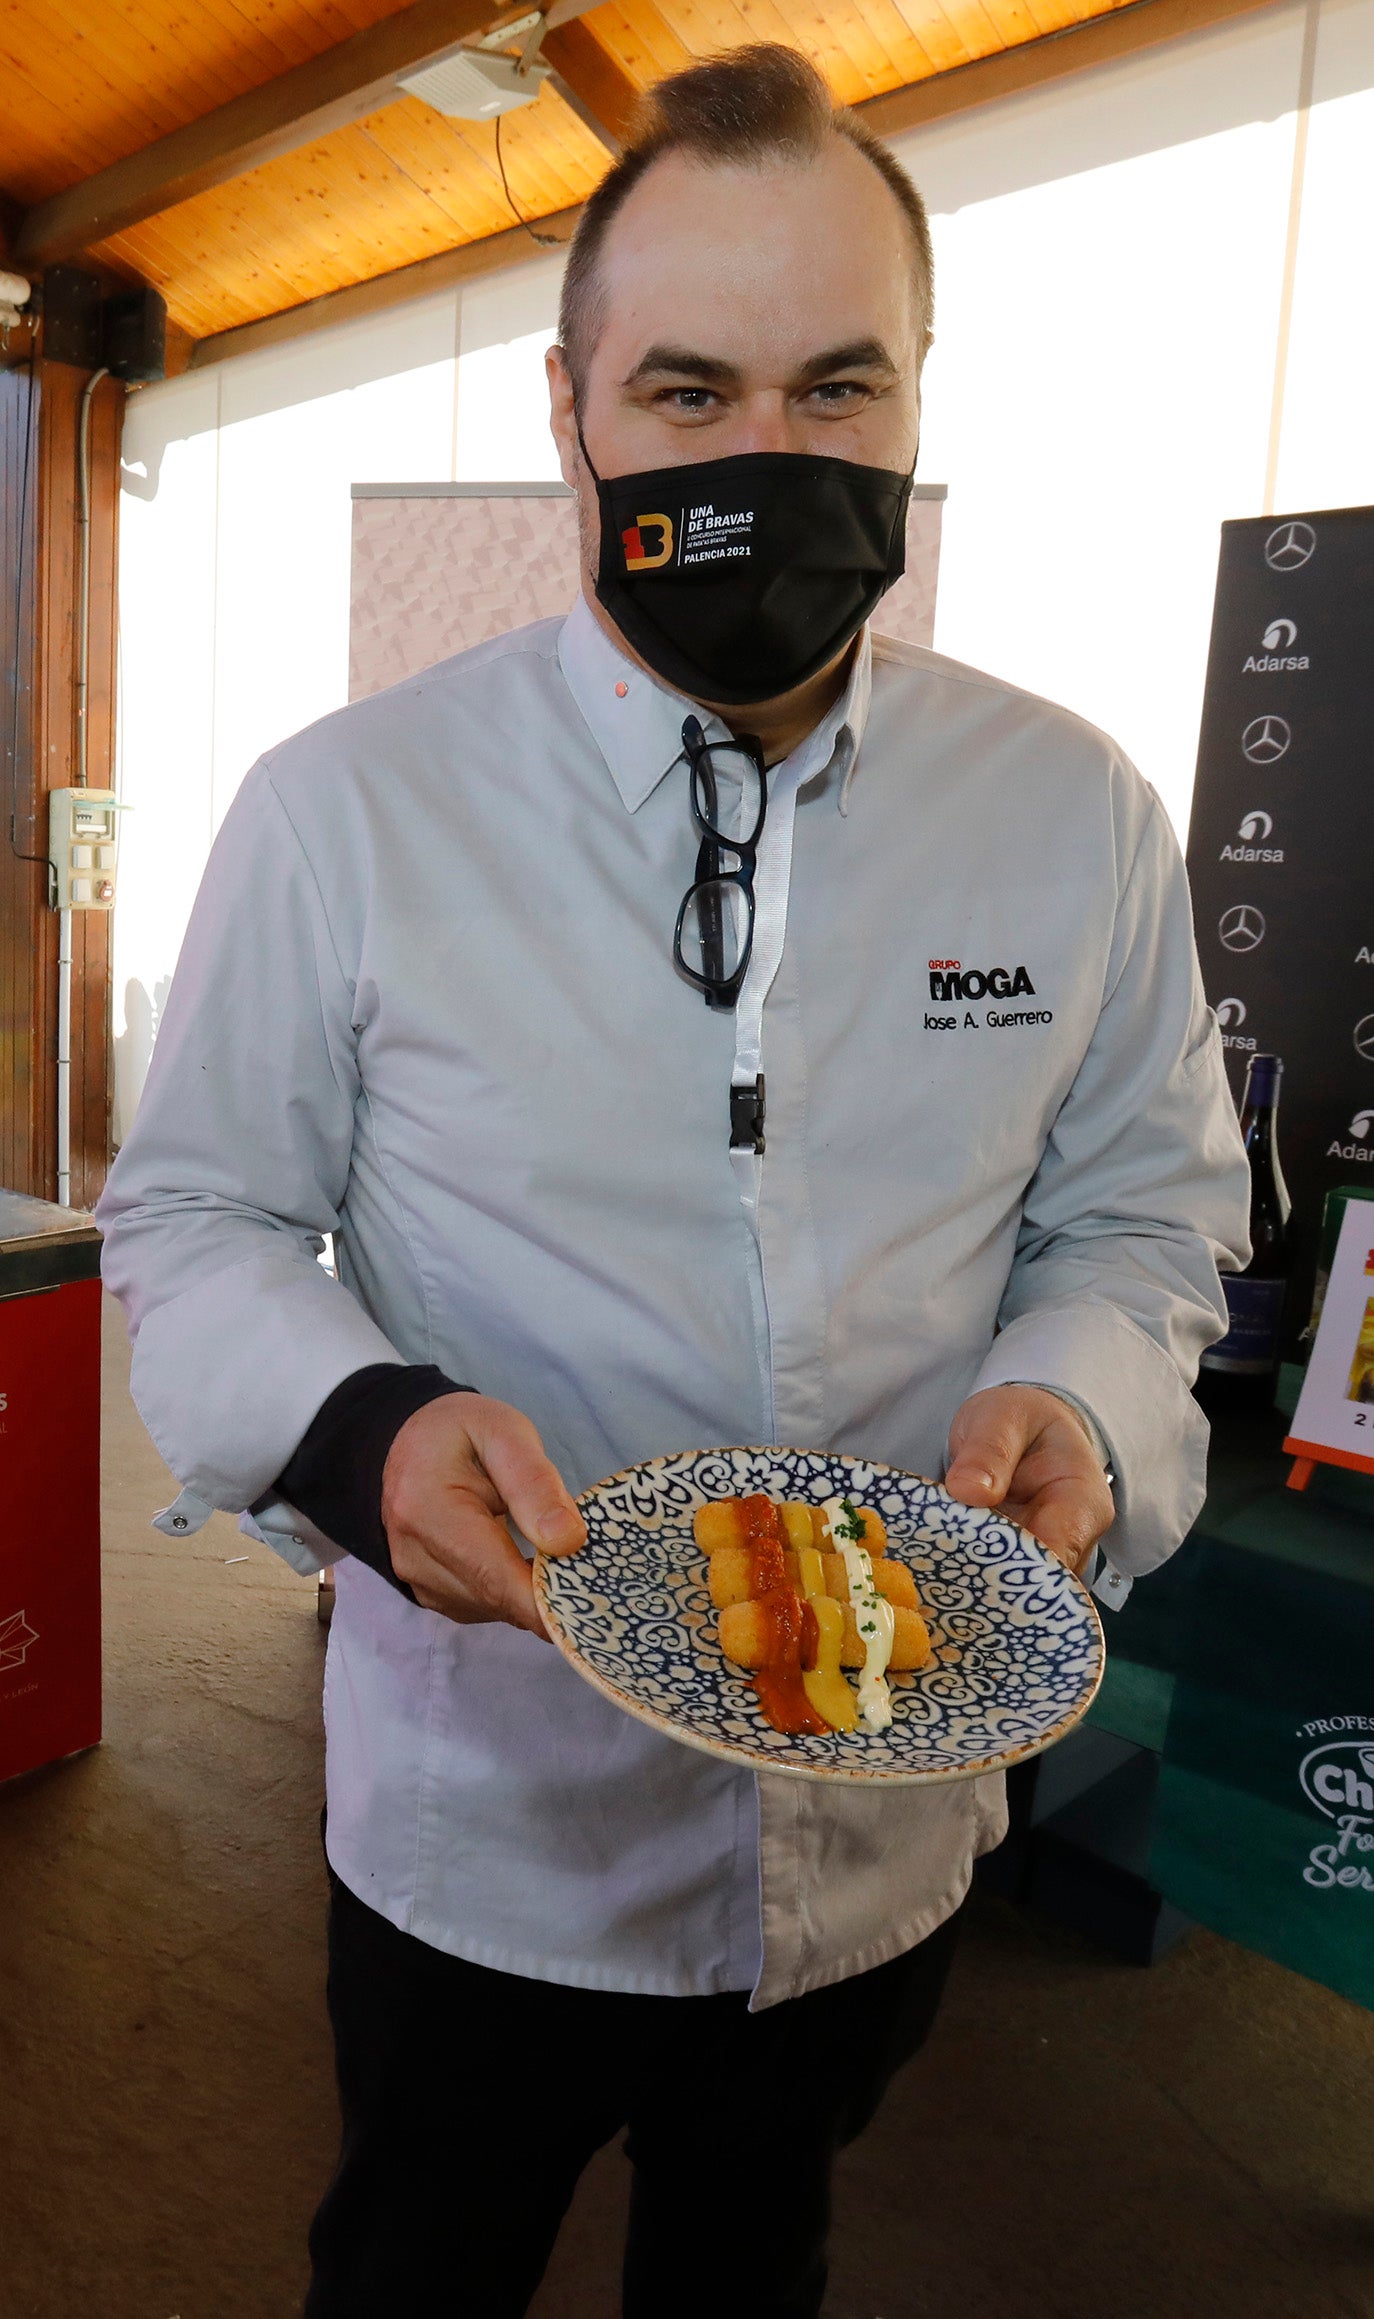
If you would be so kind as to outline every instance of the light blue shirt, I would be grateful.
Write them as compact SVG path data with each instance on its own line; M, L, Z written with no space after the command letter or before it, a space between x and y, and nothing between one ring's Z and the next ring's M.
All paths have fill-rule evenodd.
M1187 1390L1200 1351L1224 1326L1216 1264L1244 1254L1247 1169L1195 963L1183 866L1159 801L1104 736L1056 708L927 652L862 638L842 701L770 779L751 973L735 1014L710 1011L671 967L672 924L697 857L679 732L689 705L626 661L582 604L328 718L271 753L247 779L217 839L164 1018L143 1103L100 1208L107 1276L135 1332L134 1393L157 1446L184 1486L177 1522L232 1508L304 1571L339 1556L271 1487L328 1392L369 1361L431 1362L528 1412L574 1492L632 1461L688 1447L775 1440L939 1471L951 1416L975 1387L1036 1379L1090 1411L1118 1476L1112 1563L1141 1572L1173 1551L1201 1502L1206 1431ZM912 1945L954 1908L1005 1819L998 1779L879 1795L738 1772L620 1715L541 1641L504 1626L457 1627L344 1559L325 1675L330 1859L358 1896L427 1943L491 1966L583 1986L686 1994L752 1986L760 2006L863 1969ZM765 1074L766 1155L730 1155L728 1089ZM332 1233L340 1279L315 1260Z

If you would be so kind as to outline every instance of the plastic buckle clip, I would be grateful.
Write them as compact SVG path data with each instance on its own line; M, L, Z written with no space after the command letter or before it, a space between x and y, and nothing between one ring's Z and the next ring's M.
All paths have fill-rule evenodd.
M750 1150L761 1155L765 1149L764 1125L765 1111L765 1078L760 1074L753 1082L732 1085L730 1091L730 1149Z

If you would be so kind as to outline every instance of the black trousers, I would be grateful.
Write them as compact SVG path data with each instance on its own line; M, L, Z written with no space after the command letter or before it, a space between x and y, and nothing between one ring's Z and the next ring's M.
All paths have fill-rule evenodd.
M817 2319L825 2288L832 2158L871 2120L893 2071L921 2045L934 2019L954 1945L957 1916L913 1950L863 1975L752 2015L742 1993L688 1999L587 1991L500 1973L453 1958L392 1927L331 1876L328 2000L335 2037L343 2127L340 2161L311 2228L312 2279L304 2319L519 2319L535 2293L583 2167L623 2127L634 2174L624 2273L624 2319L696 2319L728 2307L757 2319Z

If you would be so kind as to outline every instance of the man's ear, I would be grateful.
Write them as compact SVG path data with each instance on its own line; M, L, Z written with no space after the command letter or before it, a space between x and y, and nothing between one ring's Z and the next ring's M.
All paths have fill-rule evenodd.
M573 387L562 347L555 344L547 350L545 361L550 394L550 427L559 454L562 477L569 488L576 490L582 478Z

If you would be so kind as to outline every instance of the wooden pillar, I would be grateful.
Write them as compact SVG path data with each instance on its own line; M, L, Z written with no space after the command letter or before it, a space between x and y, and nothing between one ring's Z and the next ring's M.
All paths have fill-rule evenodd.
M82 394L90 374L67 364L24 356L21 344L0 369L0 698L5 793L0 841L0 1186L50 1199L56 1196L56 1043L58 918L48 904L46 792L76 781L79 572L78 434ZM107 377L95 388L90 409L90 553L87 778L92 787L112 786L114 757L116 564L119 460L125 388ZM111 1150L110 919L105 912L76 911L73 918L71 1133L73 1205L90 1206L102 1188Z

